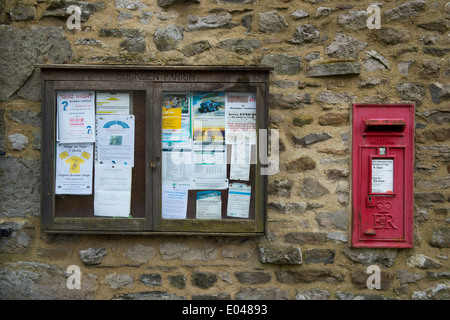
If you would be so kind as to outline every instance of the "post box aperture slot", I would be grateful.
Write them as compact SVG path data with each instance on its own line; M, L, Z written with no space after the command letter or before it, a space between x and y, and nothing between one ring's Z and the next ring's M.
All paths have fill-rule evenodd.
M363 119L364 127L364 133L369 135L376 134L381 134L379 133L398 135L404 132L406 126L406 122L402 119Z
M390 157L370 156L369 159L369 170L370 174L369 185L369 194L374 195L391 196L395 195L394 185L394 179L395 157L389 156Z

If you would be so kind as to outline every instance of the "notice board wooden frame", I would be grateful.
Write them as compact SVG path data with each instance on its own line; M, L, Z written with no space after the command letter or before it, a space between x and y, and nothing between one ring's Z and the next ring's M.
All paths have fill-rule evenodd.
M259 134L256 146L256 164L252 165L253 182L250 219L230 219L208 220L192 219L168 220L161 218L161 145L162 128L161 113L162 93L178 91L254 92L256 96L257 114L257 132L261 129L268 129L268 82L270 67L215 66L203 67L169 66L103 65L39 65L41 72L42 113L41 222L42 231L48 233L136 234L149 235L153 234L204 235L261 235L265 234L267 193L267 176L260 174L262 166L259 157ZM141 195L138 206L144 210L142 214L128 218L93 217L88 210L74 208L74 202L67 201L72 213L62 213L57 211L58 197L55 193L56 93L59 90L131 91L133 95L134 110L138 113L136 120L145 118L136 129L144 131L136 134L136 144L144 139L143 149L139 155L145 159L135 159L135 166L140 168L139 174L146 177L137 190L145 189Z

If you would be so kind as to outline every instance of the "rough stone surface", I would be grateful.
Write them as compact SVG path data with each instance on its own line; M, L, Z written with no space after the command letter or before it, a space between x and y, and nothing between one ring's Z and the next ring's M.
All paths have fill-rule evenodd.
M112 300L186 300L186 297L182 296L178 296L174 294L170 294L164 291L144 291L146 292L142 292L123 294L118 294L113 297Z
M106 275L104 282L109 285L112 289L120 289L124 288L133 289L133 278L131 275L127 274L123 274L113 273L114 274L110 274Z
M305 254L305 258L306 264L317 263L322 263L325 265L334 263L335 253L335 251L330 249L312 249L310 250L306 250Z
M309 170L312 170L316 168L316 164L314 160L310 157L306 156L304 156L292 161L291 161L286 164L286 169L291 172L301 172Z
M321 77L341 75L355 75L361 73L361 64L358 62L332 62L328 63L321 63L310 66L307 69L307 77Z
M430 240L430 244L436 247L443 248L449 248L450 246L450 227L438 227L433 230L433 233Z
M139 276L139 281L145 285L151 287L157 286L161 286L162 282L162 278L160 274L150 273L152 274L143 274Z
M312 288L314 289L298 290L297 291L295 296L295 300L328 300L331 294L327 290L323 290L316 288Z
M353 261L358 262L364 265L379 264L386 267L391 267L394 263L397 256L397 251L394 249L385 249L381 250L377 249L365 249L351 248L347 248L342 251L346 257Z
M447 284L438 284L432 286L425 290L421 291L414 291L411 298L414 300L450 300L450 286Z
M238 300L289 300L290 296L288 291L277 288L243 288L236 294L235 299Z
M290 43L300 45L307 43L317 42L320 38L320 31L314 26L310 24L303 24L305 25L298 26L295 31L292 39L289 40Z
M298 265L302 264L302 253L300 248L291 246L272 245L264 244L259 244L258 247L258 253L259 259L261 263L278 264L291 264Z
M40 73L39 69L35 69L35 64L48 63L63 63L72 59L73 55L70 44L65 37L62 27L50 27L33 26L28 31L15 26L5 25L0 25L0 60L0 84L0 101L4 101L14 97L23 98L29 100L36 101L40 101Z
M208 261L215 260L218 254L217 249L213 248L209 249L190 249L187 245L180 243L169 242L165 242L160 245L160 249L159 249L162 259L165 260L180 259L184 261L195 261L193 260Z
M17 133L8 136L8 139L11 145L12 150L16 150L20 151L24 149L25 149L29 142L28 138L25 135Z
M269 107L277 109L299 109L305 107L305 104L311 104L311 97L308 93L304 94L281 94L273 93L269 95Z
M202 289L207 289L211 287L218 281L218 278L216 274L205 272L195 272L191 278L191 284Z
M332 212L322 212L318 214L316 220L319 226L324 228L326 229L330 229L347 230L348 228L348 214L346 210L338 210L340 211Z
M229 13L222 13L220 14L212 14L205 17L200 17L192 15L188 15L187 20L188 20L188 24L185 29L187 32L204 30L220 28L231 29L238 25L231 22L233 16Z
M423 100L426 93L426 89L421 85L416 83L399 83L396 85L396 89L399 96L404 100L408 101L412 101L416 103L419 107L421 105Z
M260 64L265 66L269 66L274 68L273 72L277 74L282 74L291 75L299 73L301 69L301 58L297 56L294 56L282 54L277 54L275 55L265 55L261 60Z
M413 1L403 4L392 9L387 10L384 12L384 16L389 19L392 20L405 19L413 17L419 14L421 10L425 7L427 1L423 0L419 0L417 1Z
M408 267L414 268L414 267L422 269L426 269L441 268L442 264L437 260L422 254L415 254L411 256L410 256L407 261L406 263Z
M344 280L344 275L336 272L330 269L305 269L300 271L298 270L279 270L275 271L276 276L278 281L281 283L297 284L300 283L310 283L318 281L323 281L334 282L339 281L339 282Z
M326 233L312 232L290 232L285 235L284 241L288 243L295 244L318 244L326 242L326 237L327 237Z
M325 141L331 138L332 138L328 133L324 132L317 134L310 134L303 137L300 137L294 136L293 139L295 145L298 146L306 147L319 142Z
M68 290L67 285L67 280L70 275L58 267L42 263L22 261L17 262L13 262L0 265L0 287L1 285L0 296L0 300L91 300L95 298L95 291L97 282L97 278L90 274L82 274L81 289Z
M366 11L350 11L346 13L338 16L338 24L344 27L344 29L358 30L365 29L367 28L367 24L366 26L368 15Z
M32 246L32 242L34 239L34 230L33 226L30 222L26 221L8 221L0 218L0 228L3 230L12 230L11 234L7 237L2 237L0 244L0 254L23 254L29 252Z
M247 272L238 272L234 274L240 283L247 284L261 284L269 282L271 280L271 276L270 273L261 271L249 272L245 271Z
M106 249L102 247L94 247L83 250L78 251L81 261L86 265L96 265L100 264L107 253Z
M189 3L201 3L201 1L199 0L158 0L157 2L158 6L165 8L176 4Z
M450 100L450 84L444 84L437 82L430 85L429 88L431 95L432 101L437 104L441 103L443 101Z
M164 29L159 27L158 27L153 36L156 48L160 51L167 51L171 50L176 49L183 39L183 27L178 27L174 25L170 25Z
M133 244L133 245L129 247L125 253L125 257L127 257L131 262L135 263L144 264L151 260L156 255L156 251L154 247L150 246L146 246L141 244Z
M8 156L0 157L0 180L9 182L2 185L0 196L0 217L26 217L27 215L36 216L40 216L40 196L39 192L40 186L40 161L26 158L16 158Z
M210 49L211 47L208 41L204 40L196 42L185 45L182 49L182 53L186 56L189 57L197 55Z
M260 41L256 39L246 39L240 38L238 39L229 39L223 40L218 43L218 47L222 49L235 52L239 54L249 54L253 52L261 46L261 41Z
M258 27L261 32L270 33L277 33L283 30L288 27L288 24L285 19L283 15L279 14L276 10L272 11L260 13L259 14Z
M333 41L330 45L326 47L325 53L329 56L344 59L358 59L358 52L366 48L368 44L353 37L348 36L341 32L339 32L335 37Z

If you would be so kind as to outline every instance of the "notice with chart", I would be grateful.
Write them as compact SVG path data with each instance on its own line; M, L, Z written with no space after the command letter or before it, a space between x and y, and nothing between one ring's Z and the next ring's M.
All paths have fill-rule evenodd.
M65 91L57 91L57 140L61 143L82 143L95 142L95 91L73 91L69 92Z
M134 166L134 153L135 131L135 119L134 115L97 115L97 142L96 146L97 156L96 160L99 164L120 165Z
M56 169L55 194L92 195L92 182L93 160L93 143L71 144L65 144L57 143L56 148Z
M221 219L221 212L222 208L221 193L220 191L200 191L197 193L196 208L196 219Z
M372 159L372 188L371 193L393 193L393 177L394 159Z
M95 168L94 215L97 216L120 217L129 217L131 204L131 191L132 169L130 166L108 165L96 165Z
M244 218L248 218L249 216L250 201L251 193L251 186L247 186L246 184L240 183L234 183L229 185L228 199L227 212L227 216L233 217Z

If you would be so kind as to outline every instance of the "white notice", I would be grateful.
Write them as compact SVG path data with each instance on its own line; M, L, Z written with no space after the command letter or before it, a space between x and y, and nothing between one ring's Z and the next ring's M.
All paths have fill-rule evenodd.
M227 216L234 217L245 218L249 218L249 214L251 191L251 186L247 186L246 184L240 183L234 183L229 185L228 203L227 212Z
M128 166L95 165L95 170L94 215L97 216L122 217L127 217L130 215L131 199L131 190L132 168Z
M221 192L219 191L201 191L197 193L196 208L197 206L196 213L196 219L221 219L221 207L222 209Z
M97 115L97 142L96 146L97 156L97 160L99 164L121 165L134 166L134 153L135 131L135 119L133 115Z
M188 187L175 187L171 185L162 185L162 219L186 219L187 208L188 192Z
M371 193L393 193L393 177L394 159L372 159L372 188Z
M75 91L71 92L61 91L57 91L57 136L60 143L80 143L95 142L95 91Z
M64 144L56 143L56 171L55 194L67 194L88 195L92 195L92 183L93 161L93 143L71 144Z

